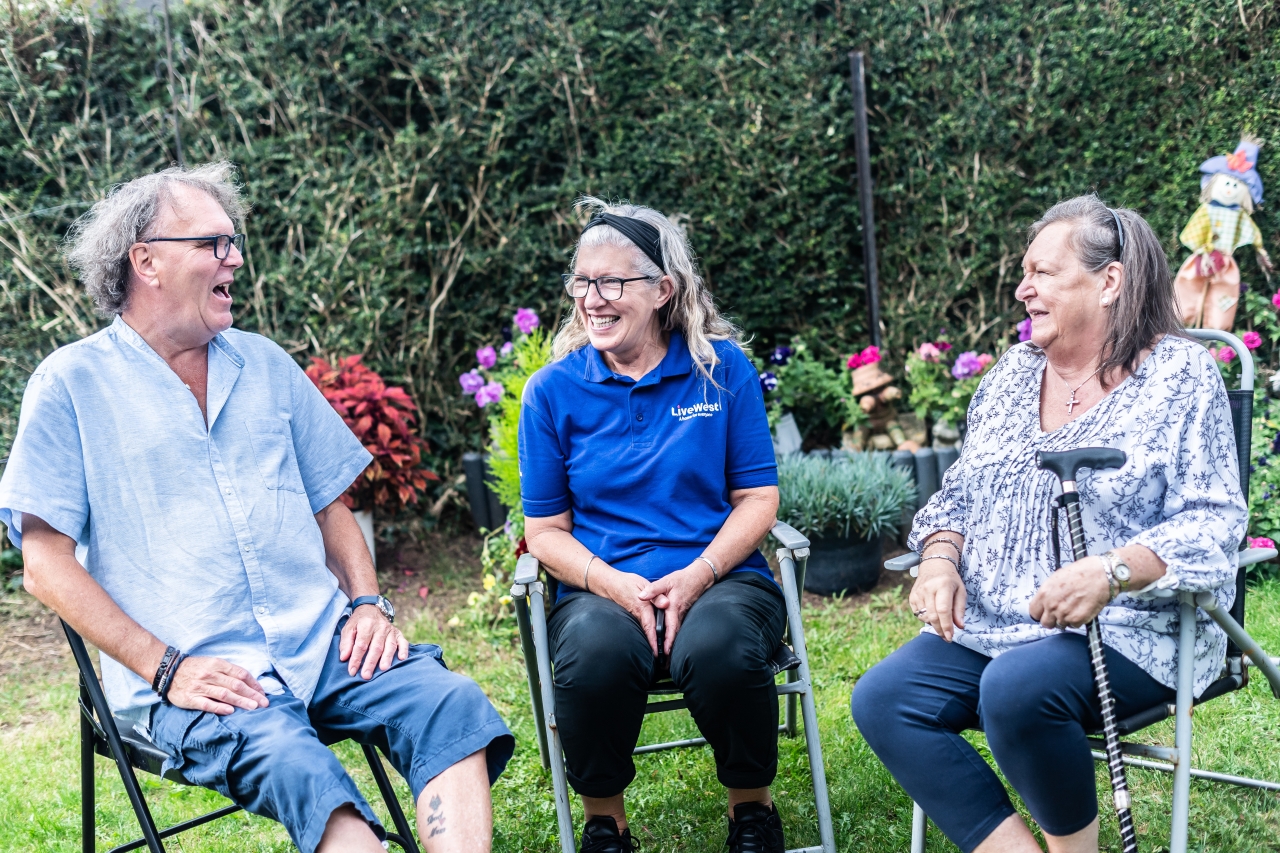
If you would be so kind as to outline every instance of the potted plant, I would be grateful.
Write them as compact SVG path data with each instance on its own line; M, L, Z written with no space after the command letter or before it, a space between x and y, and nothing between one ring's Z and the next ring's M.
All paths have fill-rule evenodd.
M361 363L362 355L353 355L339 359L335 365L315 357L305 372L373 457L373 461L340 498L354 513L376 562L373 538L373 509L390 508L393 512L415 503L429 480L439 480L438 475L422 466L422 456L428 449L428 443L414 432L417 407L401 387L388 387L378 374Z
M872 589L879 578L882 534L896 534L904 508L915 503L915 488L909 473L891 465L888 454L856 453L828 458L797 455L780 459L778 467L780 499L778 518L796 528L811 540L811 548L803 588L819 594L860 593Z

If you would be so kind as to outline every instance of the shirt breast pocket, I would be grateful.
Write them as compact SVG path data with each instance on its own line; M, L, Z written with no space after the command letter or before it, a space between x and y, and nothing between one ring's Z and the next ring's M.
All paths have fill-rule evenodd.
M270 490L280 490L305 494L304 488L295 455L290 428L287 421L279 419L251 419L245 421L256 462L265 487Z

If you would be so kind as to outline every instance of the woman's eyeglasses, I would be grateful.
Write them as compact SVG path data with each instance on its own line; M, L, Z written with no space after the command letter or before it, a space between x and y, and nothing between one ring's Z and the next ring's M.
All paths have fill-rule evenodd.
M150 238L141 242L147 243L158 242L204 242L212 245L215 258L221 260L226 259L233 244L242 254L245 240L245 234L241 233L232 235L214 235L190 237L162 237Z
M573 298L585 298L592 284L594 284L600 297L607 301L614 301L621 298L625 283L642 280L649 280L649 276L641 276L629 278L603 277L592 279L584 276L573 274L564 274L562 278L564 282L566 291Z

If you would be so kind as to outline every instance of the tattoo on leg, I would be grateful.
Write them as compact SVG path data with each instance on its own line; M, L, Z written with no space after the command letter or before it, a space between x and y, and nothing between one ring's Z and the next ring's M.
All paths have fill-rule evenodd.
M445 825L445 814L441 811L442 805L442 799L437 795L432 797L428 804L430 811L427 820L428 827L432 824L438 824L431 829L427 837L430 838L445 834L446 830Z

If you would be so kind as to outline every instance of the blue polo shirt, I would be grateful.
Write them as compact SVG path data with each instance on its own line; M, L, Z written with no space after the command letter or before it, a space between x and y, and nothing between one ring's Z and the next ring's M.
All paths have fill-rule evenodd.
M730 515L729 491L777 484L776 464L758 374L741 349L731 341L713 342L719 361L712 373L718 388L696 370L682 334L673 332L663 361L638 381L613 372L590 344L539 370L525 385L519 434L522 499L526 517L549 517L572 509L575 538L613 567L654 580L685 567L702 554ZM731 571L755 571L772 579L767 563L757 550ZM579 591L561 584L561 595Z

